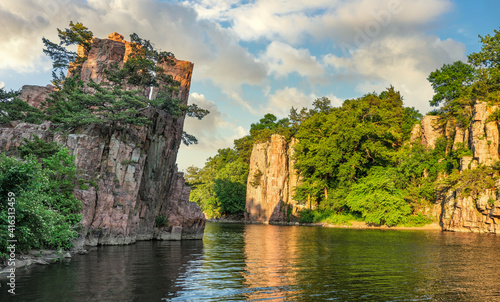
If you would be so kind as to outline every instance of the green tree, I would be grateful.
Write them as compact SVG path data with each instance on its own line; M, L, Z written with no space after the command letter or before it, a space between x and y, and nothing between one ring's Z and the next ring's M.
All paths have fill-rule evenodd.
M186 172L186 176L187 184L192 187L192 192L190 196L190 201L197 202L204 213L211 217L219 217L226 214L235 214L244 212L246 201L246 185L248 174L248 164L238 154L234 149L227 148L225 149L219 149L217 154L213 157L209 158L203 168L189 167Z
M370 171L367 176L362 179L357 183L353 185L349 193L346 197L346 202L350 209L361 213L364 219L367 223L382 224L393 226L403 222L405 218L412 213L412 209L403 197L403 192L396 187L396 171L392 168L386 168L375 166Z
M450 64L446 64L439 69L431 73L428 79L436 93L430 103L433 106L442 106L437 112L442 118L444 122L451 120L457 121L459 126L464 127L468 126L473 115L473 106L477 100L487 101L491 103L497 103L500 98L500 62L499 58L500 48L500 30L495 30L493 36L487 35L483 37L479 36L482 45L481 52L469 54L467 64L460 61Z
M63 30L57 29L60 42L58 44L50 41L44 37L42 41L45 47L43 51L46 55L50 57L53 63L53 83L59 87L65 79L64 71L70 70L72 73L77 72L81 69L82 64L86 61L88 52L90 50L93 34L90 30L81 23L70 21L69 28ZM73 51L69 51L66 46L76 45L82 48L84 52L78 53Z
M73 239L77 236L78 224L81 219L81 202L72 195L73 190L76 185L76 170L74 159L66 149L59 149L56 153L38 162L34 154L27 155L23 161L19 159L0 154L0 196L5 196L0 203L0 257L6 253L9 221L7 207L15 206L16 226L14 234L17 241L19 250L24 252L29 250L38 248L67 249L71 247ZM7 198L9 191L15 194L15 204L9 204Z
M30 105L19 98L20 91L6 91L2 88L0 88L0 124L7 124L13 121L23 121L29 123L33 123L38 124L42 121L44 116L42 112L38 109Z
M126 61L120 69L117 63L105 70L107 81L96 83L92 81L87 83L80 80L79 75L82 65L90 48L93 35L83 24L70 22L70 28L63 30L58 29L59 45L43 38L45 46L44 52L53 60L54 73L53 71L54 82L58 88L50 96L44 106L47 118L65 128L76 128L88 125L95 125L109 130L122 129L129 125L143 126L150 124L149 119L141 113L145 108L150 107L166 112L174 118L179 118L185 115L201 119L210 112L193 104L184 106L183 101L175 97L179 90L179 82L173 80L172 76L165 73L163 66L174 64L174 54L155 49L150 41L142 39L135 33L131 35L131 51ZM197 142L195 136L182 132L182 142L188 145ZM154 87L159 87L157 97L153 100L147 100L147 92ZM77 53L65 49L70 45L78 45L82 51ZM68 77L64 77L62 73L64 69L69 69ZM57 76L56 71L61 73Z
M296 136L299 142L296 148L296 161L295 165L304 180L296 189L296 199L304 201L311 199L328 208L339 210L345 208L345 195L349 187L362 177L366 176L372 166L385 166L394 164L398 148L402 145L404 136L402 129L405 113L401 95L392 86L379 95L368 94L358 99L346 100L341 108L333 108L326 112L319 112L312 115L301 123Z

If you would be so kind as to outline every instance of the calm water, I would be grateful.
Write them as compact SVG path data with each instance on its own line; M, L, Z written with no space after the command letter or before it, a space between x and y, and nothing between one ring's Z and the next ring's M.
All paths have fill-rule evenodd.
M433 231L407 231L332 229L313 227L220 224L208 223L204 241L162 242L141 242L128 246L109 246L96 248L87 255L74 257L70 262L46 266L33 266L18 272L15 299L7 294L4 279L0 291L0 301L264 301L329 301L500 301L500 237L492 235L445 233Z

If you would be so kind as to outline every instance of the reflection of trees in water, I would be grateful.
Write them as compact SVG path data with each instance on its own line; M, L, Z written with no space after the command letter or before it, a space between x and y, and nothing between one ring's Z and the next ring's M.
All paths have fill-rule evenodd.
M445 301L494 301L498 296L498 281L500 277L500 237L481 234L412 231L333 229L314 227L284 227L268 225L245 225L208 223L204 240L173 242L139 242L135 245L100 247L83 256L75 256L69 262L43 266L34 266L16 271L16 298L12 297L0 289L0 301L159 301L163 298L174 301L208 301L266 299L297 301L321 301L331 297L343 301L434 300Z

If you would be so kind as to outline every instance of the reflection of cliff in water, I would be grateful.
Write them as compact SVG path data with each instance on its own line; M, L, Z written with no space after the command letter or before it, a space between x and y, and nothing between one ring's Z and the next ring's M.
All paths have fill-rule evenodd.
M190 240L186 241L143 241L127 246L109 246L99 247L82 256L76 255L69 262L54 264L47 266L31 266L25 271L21 270L16 277L16 297L8 296L5 290L0 292L0 301L32 301L161 301L161 298L168 298L174 296L183 289L177 282L180 276L184 274L192 261L198 260L202 257L203 249L203 244L201 240Z
M245 243L244 250L246 261L246 271L242 273L245 278L245 285L249 290L247 295L247 299L280 298L297 295L297 288L290 286L297 284L298 278L298 256L297 251L299 243L298 240L299 227L284 227L268 225L251 225L245 229L244 237Z

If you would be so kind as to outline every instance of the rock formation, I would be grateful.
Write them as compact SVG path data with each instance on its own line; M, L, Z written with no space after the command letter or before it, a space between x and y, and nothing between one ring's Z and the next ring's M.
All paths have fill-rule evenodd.
M421 129L421 140L424 146L434 149L437 138L444 136L453 141L455 150L461 143L469 147L474 155L461 157L460 168L460 173L466 170L494 164L500 159L499 148L499 123L495 121L488 121L490 114L497 110L496 106L489 106L484 102L477 102L473 109L473 116L470 126L466 129L450 124L440 127L436 123L437 117L427 116L422 119L421 125L417 125L414 129L415 134ZM451 190L439 197L436 203L434 212L439 220L443 230L451 231L500 233L500 196L497 192L500 187L500 182L496 181L495 189L489 189L474 195L463 194L462 189Z
M298 174L293 167L292 155L294 151L293 147L296 142L294 138L289 144L281 135L273 134L268 142L255 144L252 151L250 160L249 175L247 185L246 208L246 220L262 222L266 223L271 222L287 222L293 219L299 209L301 208L293 198L293 191L299 180Z
M41 108L41 103L44 102L48 95L54 91L54 86L50 85L47 85L46 87L31 85L24 85L21 90L21 98L25 101L30 105L39 109Z
M8 151L13 150L22 143L22 138L32 139L35 134L47 141L55 141L71 150L76 159L77 167L88 181L97 185L85 190L75 190L75 196L83 202L83 231L80 238L87 245L110 244L129 244L137 240L158 239L174 240L187 239L202 239L205 225L205 218L199 207L194 203L189 202L190 187L185 186L183 175L177 171L176 158L182 135L184 117L175 118L165 113L149 108L142 113L153 123L147 127L129 127L125 130L105 133L95 127L88 127L69 134L54 131L54 126L49 122L38 125L26 124L22 123L8 128L0 128L0 149ZM122 36L115 33L108 39L94 38L87 59L81 70L81 78L86 81L91 79L97 82L106 81L102 70L115 62L122 66L127 57L127 49L130 43L124 41ZM176 64L163 66L168 74L181 83L178 97L187 105L193 63L173 59ZM24 99L35 106L43 100L52 88L25 86L21 94Z

